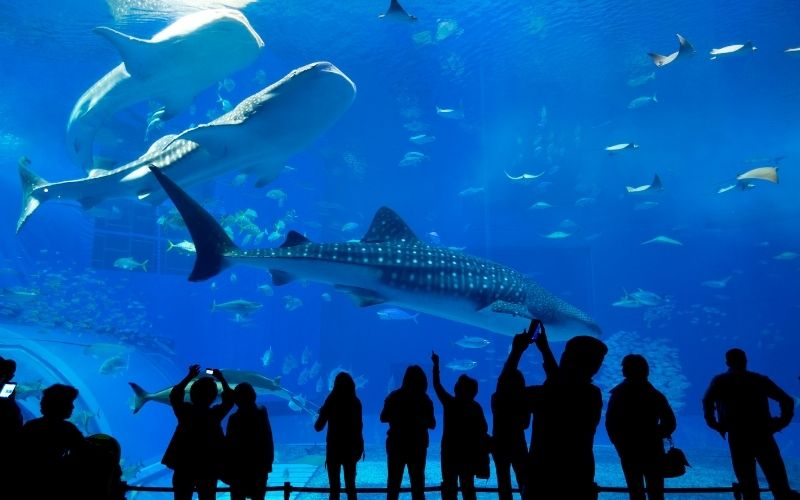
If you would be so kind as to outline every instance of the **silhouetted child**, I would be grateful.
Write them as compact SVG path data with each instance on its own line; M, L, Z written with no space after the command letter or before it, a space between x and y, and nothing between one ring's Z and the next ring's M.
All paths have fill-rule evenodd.
M723 439L727 436L734 471L745 500L756 500L760 498L756 469L756 461L761 466L775 500L798 499L798 494L790 489L786 468L773 434L788 426L794 415L794 403L791 397L766 376L747 370L747 359L744 350L735 348L727 351L725 357L728 371L713 378L703 398L704 417L708 426L720 433ZM780 408L780 416L771 417L769 399L776 401Z
M622 359L622 373L625 380L611 390L606 416L606 428L610 439L618 452L631 500L660 500L664 498L664 478L662 472L664 453L663 440L671 435L676 429L676 421L675 416L665 396L648 382L649 366L645 358L637 354L629 354ZM645 497L645 481L648 495Z
M17 482L14 478L18 478L19 445L23 424L22 414L15 398L15 393L11 393L8 397L0 397L0 429L2 429L2 446L0 446L0 466L1 476L7 479L0 481L0 498L14 498L18 496L15 489ZM0 388L12 381L16 370L16 361L0 357Z
M80 466L84 473L85 480L79 496L83 500L125 500L125 485L122 480L122 472L120 464L121 456L121 448L118 441L110 435L104 434L94 434L86 438L86 445L80 459Z
M356 500L356 464L363 455L364 449L362 411L362 405L356 394L356 385L350 374L346 372L339 372L335 378L332 390L321 407L318 418L314 425L315 430L322 431L327 423L328 429L326 440L326 466L331 490L330 495L330 500L338 500L340 496L340 470L343 470L348 500Z
M47 499L52 498L81 498L79 491L80 485L78 465L85 443L84 437L75 425L67 421L74 409L74 402L78 395L78 390L70 385L54 384L43 391L40 406L42 417L28 421L23 427L20 442L23 457L21 465L25 498Z
M543 357L546 380L542 386L530 386L526 388L526 398L533 415L533 422L528 469L523 499L550 499L561 498L573 500L593 499L598 496L594 479L595 466L593 451L593 440L602 412L602 395L600 389L591 383L592 377L598 372L608 348L598 339L586 336L577 336L567 342L559 364L557 364L548 344L543 324L542 331L535 342ZM534 332L539 320L532 320L529 330L515 336L507 362L510 368L516 369L522 355L532 341L530 332Z
M513 469L520 490L524 490L525 470L528 458L528 447L525 435L525 431L530 424L530 410L525 400L525 378L519 369L509 367L506 362L498 378L496 390L491 399L491 404L493 416L492 439L492 450L496 471L499 500L512 500L511 469Z
M226 443L227 463L225 464L226 480L231 485L231 500L253 499L264 500L268 478L274 459L274 443L270 421L266 407L256 405L256 393L251 384L245 382L237 385L234 390L234 399L238 409L230 416L227 426Z
M478 391L478 382L465 374L459 377L454 388L455 397L448 393L441 384L439 357L434 351L431 358L433 363L433 384L435 392L443 407L444 419L441 446L442 500L453 500L457 498L457 490L460 483L463 500L476 500L474 480L476 475L488 478L489 474L488 439L488 426L481 406L475 401Z
M398 500L404 469L407 465L413 500L424 500L425 469L427 450L429 443L428 430L435 428L436 423L431 399L427 395L427 378L422 368L417 365L412 365L407 368L400 388L390 393L386 399L380 417L381 422L389 424L386 443L388 475L387 482L387 500Z
M190 500L193 495L193 488L197 488L199 500L213 499L216 495L216 484L222 470L224 437L221 422L233 406L233 393L219 370L213 370L213 376L222 386L222 403L211 407L218 394L217 382L209 377L203 377L193 380L200 374L200 366L195 364L190 367L187 375L173 387L169 395L170 403L178 421L175 431L162 460L163 464L174 471L172 480L175 500ZM190 403L184 401L185 392L190 383Z

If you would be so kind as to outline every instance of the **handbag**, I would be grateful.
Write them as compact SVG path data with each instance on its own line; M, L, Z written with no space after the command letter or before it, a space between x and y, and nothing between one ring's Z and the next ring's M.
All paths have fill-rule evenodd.
M686 458L685 453L680 449L674 446L674 443L670 435L667 439L670 448L664 454L662 466L662 475L666 478L673 478L683 476L686 472L686 467L691 467L691 466Z

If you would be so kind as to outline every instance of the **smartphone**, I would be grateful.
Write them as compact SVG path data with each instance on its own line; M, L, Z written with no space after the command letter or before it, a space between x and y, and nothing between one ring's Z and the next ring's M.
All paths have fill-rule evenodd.
M531 343L535 342L538 338L542 331L542 322L539 320L534 320L530 323L533 328L532 333L529 326L530 340ZM535 327L533 325L535 321Z
M208 368L205 371L206 374L209 375L213 375L214 371L214 369Z
M17 385L16 383L5 383L0 391L0 398L9 398L14 392Z

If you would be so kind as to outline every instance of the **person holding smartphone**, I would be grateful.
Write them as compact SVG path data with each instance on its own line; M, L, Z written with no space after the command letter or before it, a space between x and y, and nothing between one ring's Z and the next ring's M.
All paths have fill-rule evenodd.
M201 368L196 364L190 366L187 375L171 389L169 397L171 406L177 418L178 424L162 460L163 464L174 471L173 478L174 496L175 500L192 500L193 489L197 489L199 500L208 500L216 498L216 485L222 470L224 447L224 437L221 422L234 406L233 390L229 386L220 370L209 368L214 378L206 376L198 378ZM211 407L218 395L217 381L222 386L222 403ZM184 402L186 389L190 384L189 393L191 402Z
M543 384L525 387L525 400L534 417L523 499L566 498L573 500L589 500L598 498L594 481L595 465L593 451L594 436L601 417L603 403L601 390L592 383L592 377L597 373L608 350L607 346L600 340L590 336L575 336L567 342L558 364L548 344L544 323L534 318L528 329L515 336L506 364L509 369L516 369L528 345L535 344L542 355L546 379Z

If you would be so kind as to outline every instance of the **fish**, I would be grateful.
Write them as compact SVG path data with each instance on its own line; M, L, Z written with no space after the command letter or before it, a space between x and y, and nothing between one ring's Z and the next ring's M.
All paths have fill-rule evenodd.
M663 190L663 186L659 176L655 173L652 183L648 185L643 185L635 187L630 186L626 186L626 191L629 193L640 193L650 191L659 191Z
M423 133L424 134L419 134L409 137L410 142L414 143L419 145L426 144L433 142L437 139L435 136L428 135Z
M241 299L237 299L221 303L217 303L216 301L212 301L211 311L214 312L220 310L242 315L250 315L263 307L263 304Z
M303 304L302 300L298 298L291 295L287 295L282 298L284 306L284 309L291 312L301 307Z
M518 176L511 176L508 172L504 171L505 175L509 180L523 184L527 184L545 174L545 172L539 173L541 174L536 174L524 173Z
M658 236L646 241L641 243L642 245L649 244L653 243L668 244L679 246L684 245L680 241L664 236Z
M784 53L791 55L795 55L800 54L800 47L794 47L796 48L791 48L784 50Z
M271 364L273 353L271 345L264 353L261 358L262 364L262 366L267 367Z
M411 22L418 21L416 17L407 13L403 7L400 4L398 0L390 0L390 4L386 12L378 16L381 20L386 18L401 21Z
M710 280L704 281L700 284L703 286L716 289L725 288L732 277L732 275L720 280Z
M147 258L141 262L137 262L134 258L130 257L123 257L115 260L113 266L120 269L131 271L136 269L141 268L143 272L147 272L146 266L148 262Z
M714 48L709 52L711 60L715 60L721 56L739 55L740 54L751 53L757 50L757 49L750 40L742 44L736 44L730 45L720 48Z
M628 109L637 109L654 103L658 103L655 93L651 96L644 96L638 97L630 101L628 105Z
M282 245L277 248L243 250L238 248L215 219L158 168L151 168L152 172L184 218L198 250L189 281L200 281L212 278L225 268L237 264L269 269L276 287L300 279L330 284L340 291L349 293L359 307L384 304L406 308L507 335L514 335L526 327L532 318L542 319L552 340L564 340L576 335L599 335L602 329L585 312L557 297L522 273L509 267L447 248L431 246L419 239L401 217L388 207L382 207L376 213L366 233L359 241L351 243L314 243L295 231L290 231Z
M796 259L800 254L797 253L792 251L786 251L772 257L775 260L780 260L787 261Z
M621 143L610 146L603 148L610 153L613 153L618 151L627 150L633 150L639 148L639 144L629 143Z
M246 382L252 385L258 395L272 395L287 400L291 399L293 394L280 385L281 377L268 378L257 372L228 369L222 369L221 372L231 388L235 388L238 384ZM172 386L150 393L134 382L128 382L134 393L134 400L132 406L133 414L138 413L147 402L152 401L169 405L169 396ZM187 401L192 386L200 377L198 377L189 382L185 391L185 398ZM216 381L218 393L221 393L222 389L220 382Z
M631 87L635 87L643 85L655 79L655 70L649 74L636 77L632 78L627 81L627 85Z
M156 204L164 200L159 196L149 196L154 191L158 191L158 185L148 169L151 164L167 172L187 186L205 182L237 169L257 176L256 187L265 185L280 174L287 159L304 148L336 122L352 103L356 90L354 83L335 66L327 62L315 62L297 69L271 85L244 100L230 112L208 123L188 129L177 135L166 135L154 143L146 153L136 160L110 171L95 171L85 178L49 183L29 169L30 160L23 157L18 164L23 188L23 209L17 224L18 233L30 216L41 204L50 200L76 201L88 209L107 199L133 197Z
M778 166L763 166L748 171L735 177L737 181L742 181L750 179L759 179L778 184L779 181L778 176Z
M304 365L308 365L310 362L312 354L309 347L307 346L306 346L303 351L301 355L301 364Z
M654 208L658 206L660 202L650 201L646 201L638 203L634 206L634 210L639 210L637 211L645 210L649 210Z
M543 235L544 238L551 239L562 239L570 237L572 234L567 232L561 231L554 231L546 235Z
M168 243L167 252L175 248L182 251L184 253L188 254L196 252L195 246L192 242L185 240L180 242L176 244L169 240L166 242Z
M412 320L416 323L418 323L417 318L419 315L419 313L412 315L405 311L400 309L394 308L386 308L376 312L380 320Z
M542 210L550 208L554 206L549 203L542 201L538 201L527 208L530 210Z
M470 336L464 336L464 337L456 341L455 344L463 348L476 349L484 348L488 346L491 342L488 340L480 337Z
M72 109L67 125L67 144L71 159L89 173L93 168L93 143L98 130L118 112L136 103L149 100L157 101L164 105L154 114L154 121L170 119L189 107L195 96L218 80L251 64L256 60L265 44L245 16L237 10L222 8L203 10L183 16L148 39L136 38L106 27L96 27L94 32L109 41L118 51L123 61L83 93Z
M679 44L678 50L666 56L655 53L648 53L648 55L657 67L661 67L669 64L680 58L684 58L693 54L695 50L686 38L679 34L676 34Z
M343 232L351 232L355 230L359 227L359 224L355 222L350 222L343 224L341 228L339 229Z
M663 302L663 298L656 294L652 292L644 290L640 288L636 291L628 294L629 297L641 304L647 306L657 306Z
M462 197L467 197L472 196L483 193L485 192L485 188L481 187L471 187L463 190L459 192L459 196Z
M129 359L122 356L113 356L113 357L106 359L99 368L98 372L103 375L117 375L129 368Z
M448 362L445 366L449 368L454 371L467 371L472 369L476 367L478 363L474 360L462 359L459 359Z
M436 114L443 118L455 120L459 120L464 118L464 114L462 110L450 108L442 108L436 105Z
M642 307L642 304L636 300L626 293L623 297L616 301L611 304L615 307L632 308L637 308Z
M332 297L329 293L325 292L323 292L320 296L323 301L326 302L330 302L332 301Z
M582 197L575 201L574 204L576 207L585 208L595 204L597 200L595 198L591 197Z

